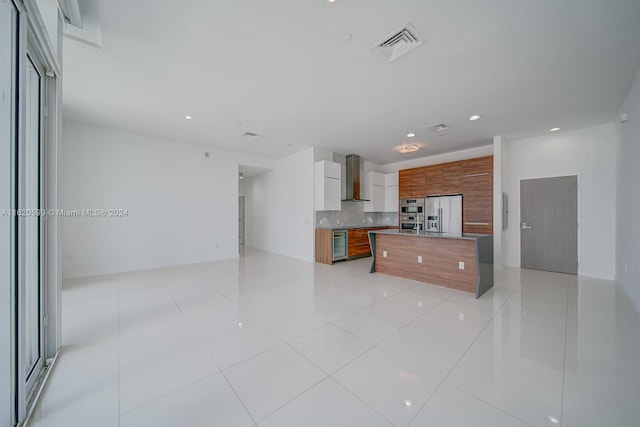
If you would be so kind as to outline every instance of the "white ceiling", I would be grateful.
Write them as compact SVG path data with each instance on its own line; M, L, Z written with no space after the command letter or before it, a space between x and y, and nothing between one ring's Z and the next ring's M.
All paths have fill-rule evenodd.
M488 144L496 134L512 139L540 135L555 126L567 130L613 121L640 64L640 0L340 0L333 5L325 0L183 0L107 0L99 2L100 48L67 37L64 41L64 109L67 118L272 158L278 158L312 145L345 154L355 152L367 160L382 164ZM427 41L391 64L370 47L409 21ZM400 154L393 149L405 142L408 131L416 133L415 142L424 146L418 153ZM445 122L451 129L442 136L432 133L427 126ZM471 123L467 118L477 112L483 119ZM258 133L260 138L243 137L244 132Z

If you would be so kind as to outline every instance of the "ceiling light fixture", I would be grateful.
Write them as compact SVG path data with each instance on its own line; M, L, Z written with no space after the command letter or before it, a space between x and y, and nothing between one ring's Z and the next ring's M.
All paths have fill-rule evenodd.
M184 116L186 120L191 120L192 118L192 116L188 115L186 115Z
M482 116L475 114L477 115L473 115L469 117L470 122L471 121L475 121L480 119L481 117Z
M416 144L412 144L406 145L406 144L397 148L397 152L404 154L418 151L420 148L420 146Z
M330 3L337 3L337 0L326 0Z
M415 133L409 133L406 135L408 138L412 138L416 136Z
M244 174L243 172L239 172L239 179L243 179L244 178ZM239 324L240 327L242 324Z
M556 132L560 130L560 128L559 127L555 127L548 130L551 132Z

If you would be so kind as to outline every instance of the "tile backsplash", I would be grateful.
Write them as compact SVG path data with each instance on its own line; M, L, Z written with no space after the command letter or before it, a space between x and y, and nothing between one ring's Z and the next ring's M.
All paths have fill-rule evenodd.
M341 201L341 211L316 211L316 227L324 228L362 226L398 226L398 214L395 212L388 213L374 212L364 212L364 202Z

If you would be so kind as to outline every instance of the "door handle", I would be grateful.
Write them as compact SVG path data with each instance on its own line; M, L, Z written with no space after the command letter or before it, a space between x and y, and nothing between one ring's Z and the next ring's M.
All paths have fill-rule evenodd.
M527 222L522 222L521 227L524 230L528 229L532 229L532 227L531 226L527 226L526 223Z

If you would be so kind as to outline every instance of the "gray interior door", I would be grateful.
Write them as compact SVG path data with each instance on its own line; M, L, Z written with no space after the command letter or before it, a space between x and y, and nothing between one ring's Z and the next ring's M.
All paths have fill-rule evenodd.
M239 222L239 243L244 245L245 241L245 196L239 196L239 210L238 214Z
M526 268L573 274L577 274L578 263L577 248L577 176L558 177L524 180L520 180L520 214L521 250L521 267Z

